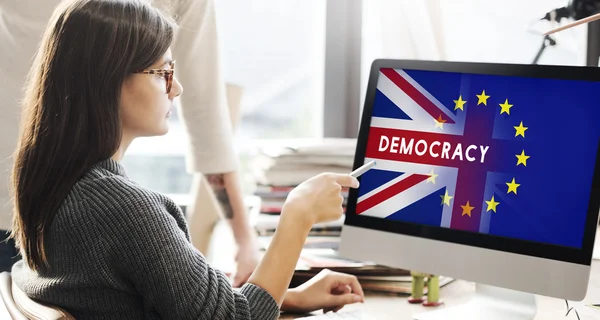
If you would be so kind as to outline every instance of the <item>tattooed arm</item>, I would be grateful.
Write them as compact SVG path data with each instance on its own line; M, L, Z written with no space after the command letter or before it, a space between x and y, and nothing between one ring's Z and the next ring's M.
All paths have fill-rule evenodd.
M236 200L241 201L243 200L234 198L242 198L238 196L231 187L227 188L225 184L225 178L226 174L230 179L227 179L229 183L233 182L230 175L236 173L219 173L217 174L210 174L204 175L211 186L220 205L226 218L231 219L234 217L233 206L230 200L229 192L233 195L230 197Z
M258 243L256 239L256 234L250 225L243 199L240 180L237 172L230 172L228 173L206 174L205 177L211 186L227 220L232 228L235 239L238 246L238 252L236 257L237 267L237 272L234 278L233 285L237 287L246 282L258 264L259 260L259 252Z

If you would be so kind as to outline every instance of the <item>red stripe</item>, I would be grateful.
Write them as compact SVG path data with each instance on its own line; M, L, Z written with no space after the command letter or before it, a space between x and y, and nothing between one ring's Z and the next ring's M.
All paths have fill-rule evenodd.
M403 91L428 113L435 119L441 116L443 120L447 121L444 123L452 124L456 123L443 112L432 102L392 68L382 68L381 72L386 76Z
M362 201L357 203L356 209L356 213L360 214L373 207L404 191L425 180L429 178L429 175L417 174L412 174L406 178L397 182L393 185L387 188Z

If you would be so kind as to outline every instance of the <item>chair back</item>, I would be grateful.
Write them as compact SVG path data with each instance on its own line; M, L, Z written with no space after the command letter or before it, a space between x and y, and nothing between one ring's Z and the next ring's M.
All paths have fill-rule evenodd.
M16 286L12 280L10 272L2 272L0 275L0 294L6 308L12 319L19 320L75 320L75 318L66 311L58 307L48 305L34 300L30 298L21 290Z
M20 311L14 301L12 293L12 280L9 272L2 272L0 275L0 296L2 300L2 306L0 306L0 313L1 319L26 320L28 319Z

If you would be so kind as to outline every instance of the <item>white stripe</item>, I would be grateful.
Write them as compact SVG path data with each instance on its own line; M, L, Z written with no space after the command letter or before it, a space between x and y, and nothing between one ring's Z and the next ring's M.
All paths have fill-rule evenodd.
M451 168L453 171L451 179L452 179L452 182L446 184L446 190L449 196L454 197L450 201L450 206L444 204L444 208L442 214L441 226L449 228L451 223L452 214L452 210L454 203L454 198L456 193L456 189L458 173L458 168ZM440 197L440 204L442 199Z
M442 111L446 114L445 115L456 122L458 117L448 109L444 104L439 101L424 88L417 82L407 74L404 70L400 69L393 69L416 89L426 97L435 105Z
M365 157L365 163L375 159L377 165L372 169L377 169L396 172L405 172L417 174L429 174L432 169L434 170L434 173L442 175L443 174L447 174L457 170L456 168L426 164L407 162L375 158L369 157Z
M443 124L443 128L435 127L435 123L432 118L428 120L430 121L425 123L410 120L386 118L380 117L371 117L371 127L375 127L391 129L415 131L421 132L438 133L441 135L447 134L448 135L462 135L464 127L462 124Z
M386 76L380 72L377 88L380 91L398 107L412 119L417 122L425 123L429 121L433 123L431 114L429 114L409 96Z

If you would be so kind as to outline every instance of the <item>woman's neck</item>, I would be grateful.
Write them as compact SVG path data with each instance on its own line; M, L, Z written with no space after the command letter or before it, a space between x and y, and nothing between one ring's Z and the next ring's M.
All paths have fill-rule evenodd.
M128 135L124 134L121 140L120 145L117 151L111 158L116 161L120 162L124 156L129 146L133 140L133 138L130 138Z

